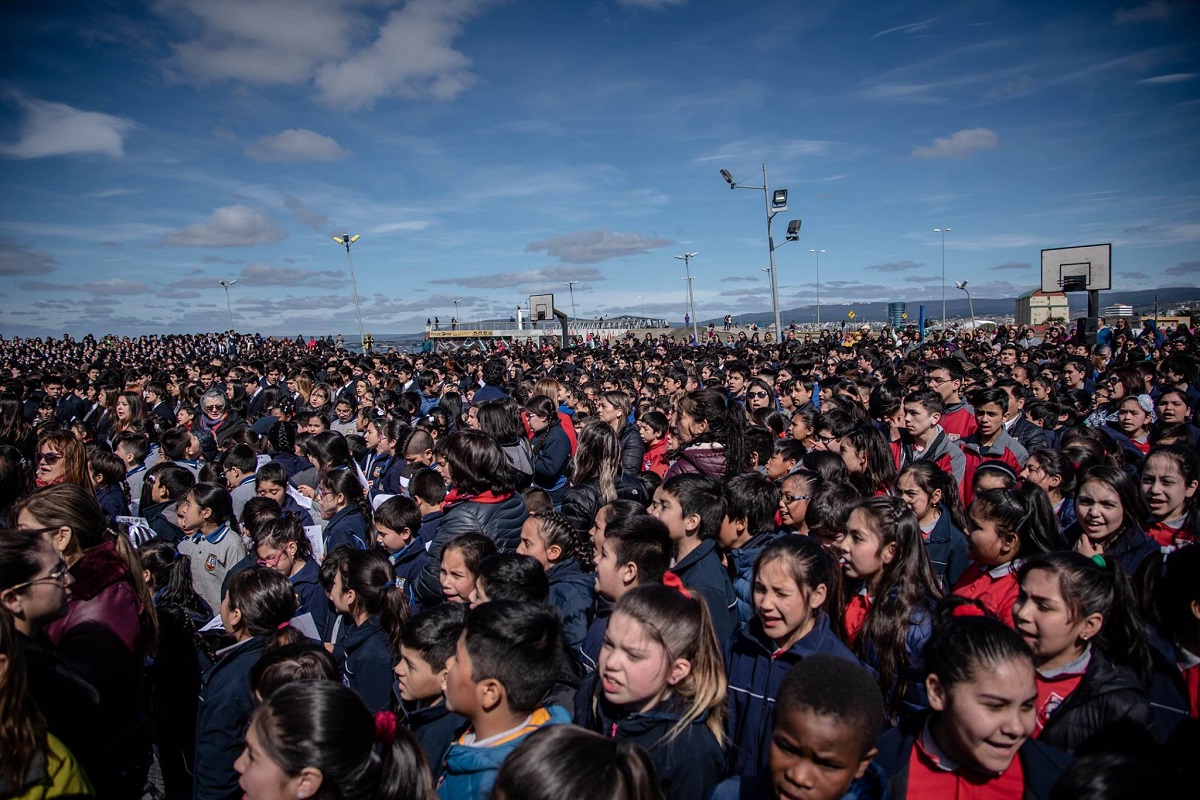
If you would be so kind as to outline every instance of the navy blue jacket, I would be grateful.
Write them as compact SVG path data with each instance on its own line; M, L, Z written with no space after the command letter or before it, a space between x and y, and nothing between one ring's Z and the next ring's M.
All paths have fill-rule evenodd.
M731 775L754 775L764 766L769 750L775 699L784 676L790 668L805 658L821 654L835 656L857 665L860 661L833 632L828 615L821 612L816 619L813 629L783 653L778 653L775 645L764 633L757 617L740 627L725 649L724 659L728 681L728 717L726 727L731 745Z
M326 555L340 545L349 544L358 550L366 549L370 527L370 523L363 515L356 504L349 504L330 519L323 532L324 547Z
M244 748L244 735L255 704L251 691L249 676L250 670L259 659L266 644L266 637L255 636L234 646L206 673L202 681L197 712L195 769L192 800L222 800L241 797L242 793L238 785L238 774L234 769L234 763Z
M671 571L677 575L686 588L698 592L708 605L719 644L727 641L733 633L738 623L736 597L730 580L715 549L717 544L712 540L706 540L672 567Z
M521 495L515 493L498 502L483 502L468 500L454 503L444 510L436 532L427 549L428 558L416 588L416 593L426 608L441 602L443 598L439 577L442 554L447 543L460 533L473 532L482 532L491 538L500 552L514 552L519 542L521 529L528 513Z
M425 515L422 517L420 529L418 535L427 549L436 534L439 522L443 515L443 511L439 510Z
M164 516L164 512L168 506L172 505L178 501L169 500L152 505L140 510L141 515L146 519L150 526L156 533L158 539L177 545L185 536L184 531L178 526L172 523Z
M556 425L534 438L533 445L536 449L533 455L533 483L540 488L557 491L560 500L566 485L565 472L571 453L570 440L561 425Z
M667 800L695 800L699 798L709 798L725 772L725 756L715 737L706 724L706 715L702 715L668 744L659 743L684 714L683 702L673 695L648 712L633 712L622 717L601 695L593 708L593 699L599 675L593 672L585 678L576 697L575 710L575 724L604 735L638 744L647 751L654 765Z
M106 516L114 517L121 516L128 516L130 511L129 507L125 500L124 494L120 487L115 484L98 489L95 493L97 500Z
M316 524L309 510L304 507L289 493L285 495L285 500L282 507L282 512L295 514L299 519L302 526L309 527Z
M587 631L583 641L575 651L577 659L586 672L591 672L598 668L598 661L604 638L611 613L612 604L606 601L601 597L597 597L596 607L594 611L594 618Z
M466 718L449 710L447 703L443 700L435 705L409 708L407 703L403 707L408 727L420 746L430 767L435 784L441 775L444 757L451 743L457 738L458 732L468 724Z
M733 589L736 597L739 623L748 622L753 616L753 566L758 556L766 546L790 534L784 530L775 530L756 534L741 547L730 551L727 556Z
M415 588L428 557L424 543L418 536L410 541L408 545L399 551L387 554L392 565L393 573L397 586L405 595L408 600L411 613L417 613L420 609L420 604L415 592Z
M271 463L277 463L284 468L286 476L290 480L296 475L312 467L312 463L305 458L298 456L293 453L272 452L267 454L271 457Z
M1106 557L1114 558L1121 564L1127 575L1134 575L1138 567L1144 559L1153 554L1159 552L1159 545L1139 528L1122 533L1115 546L1105 553ZM1077 522L1064 532L1064 536L1073 546L1082 534L1081 525Z
M547 573L549 581L549 602L561 612L563 620L563 631L567 644L573 651L581 646L586 636L593 606L595 576L590 573L584 573L574 557L569 557L550 568Z
M310 612L322 641L326 640L327 634L335 616L334 610L330 601L319 581L319 566L315 560L308 560L300 570L289 578L298 599L297 616Z
M400 481L407 465L406 461L403 457L391 456L373 483L370 495L373 498L381 494L388 495L403 495L404 491Z
M969 562L967 556L967 536L952 523L948 510L943 506L939 506L940 516L925 541L926 551L936 574L943 578L943 585L947 591L954 586Z
M393 668L396 660L389 638L377 615L372 615L359 626L345 617L333 653L335 659L339 664L345 684L356 691L371 711L388 710L394 678Z

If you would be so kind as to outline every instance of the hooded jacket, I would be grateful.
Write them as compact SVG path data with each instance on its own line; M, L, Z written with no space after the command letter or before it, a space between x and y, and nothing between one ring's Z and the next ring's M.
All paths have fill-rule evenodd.
M451 711L444 700L434 705L408 708L406 703L401 705L409 729L420 746L430 767L433 779L435 783L440 779L443 762L443 758L450 746L467 724L466 718Z
M178 517L175 509L177 501L169 500L152 505L140 510L142 515L157 535L158 539L176 545L187 536L178 523Z
M351 503L339 511L329 520L322 533L326 555L340 545L348 544L359 550L366 549L370 528L370 521L364 516L356 503Z
M719 478L724 476L727 462L725 448L721 445L706 444L701 446L689 447L680 452L677 458L667 471L664 477L664 481L678 474L687 473L697 473Z
M440 798L444 800L486 800L495 781L496 774L505 759L528 735L545 726L571 723L571 716L566 710L558 706L535 709L524 727L487 746L478 746L464 743L466 732L455 740L446 751L442 765L442 773L437 789Z
M299 571L289 577L298 600L297 616L309 612L321 638L324 642L335 615L330 601L319 581L319 567L315 559L309 559Z
M586 635L591 618L591 613L594 603L594 591L595 575L583 572L575 557L568 557L551 567L547 572L549 583L549 603L560 611L563 621L563 632L567 645L573 650L581 646Z
M914 449L911 438L904 433L899 440L889 443L896 461L897 470L901 470L906 466L917 461L931 461L944 471L953 475L955 479L965 506L969 505L970 487L973 476L973 470L969 469L967 456L955 442L951 441L945 429L938 431L930 445L924 451L918 452Z

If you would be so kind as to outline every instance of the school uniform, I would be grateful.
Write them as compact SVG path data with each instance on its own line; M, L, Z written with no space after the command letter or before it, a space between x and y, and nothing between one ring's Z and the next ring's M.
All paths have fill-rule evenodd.
M119 485L114 484L96 489L96 498L105 515L110 517L125 516L129 515L129 507L125 500L124 493Z
M403 592L408 600L411 613L416 614L420 609L420 604L415 592L415 586L428 559L428 555L424 544L419 537L415 537L402 549L394 553L388 553L388 558L391 564L397 589Z
M191 571L193 586L197 593L214 609L219 609L222 597L221 589L227 572L231 566L247 556L246 549L241 536L233 532L228 524L223 524L208 535L197 533L182 540L177 546L177 551L191 559Z
M563 632L567 645L573 650L581 645L586 635L593 605L595 576L590 573L584 573L574 557L569 557L550 567L546 574L549 580L549 603L560 611L563 621Z
M768 772L757 777L745 776L734 776L722 782L713 793L711 800L762 800L775 797L775 790ZM839 800L888 800L887 779L882 769L874 763L870 763L862 777L855 779Z
M1085 748L1092 737L1103 736L1108 727L1124 739L1131 731L1139 731L1148 736L1154 725L1154 717L1141 680L1130 668L1113 664L1098 648L1090 647L1076 661L1052 672L1038 671L1037 740L1071 754Z
M322 639L326 636L335 614L331 603L319 581L319 566L315 560L309 559L301 569L289 577L298 600L297 617L309 612Z
M323 532L324 552L327 554L340 545L349 545L359 550L366 549L370 528L370 523L363 515L357 505L352 503L336 513L328 522Z
M396 659L391 643L378 615L371 615L360 626L344 618L338 640L335 644L333 655L341 670L343 682L358 693L371 712L388 709L394 677L393 669Z
M939 516L933 527L928 532L922 531L927 554L935 572L941 578L945 587L954 586L969 563L967 556L967 538L963 532L953 525L948 511L943 506L939 506Z
M237 486L230 491L234 516L240 521L242 517L242 513L247 502L254 497L257 496L256 479L255 475L250 475L242 479Z
M975 433L978 427L973 408L967 402L960 402L946 405L940 420L940 426L955 439L964 439Z
M309 509L302 506L290 493L286 494L284 502L281 509L283 513L295 514L299 519L302 526L309 527L316 524Z
M804 659L814 655L830 655L857 665L859 660L834 633L828 615L818 611L812 630L786 650L779 650L765 634L757 617L740 627L724 649L724 661L728 682L728 715L726 727L730 743L731 775L755 775L765 764L769 751L776 696L784 676L790 668Z
M1160 548L1172 550L1195 542L1195 532L1188 522L1187 516L1173 522L1159 521L1151 518L1145 532Z
M985 445L981 442L978 432L974 433L959 442L965 450L974 454L981 460L990 460L1001 461L1018 473L1023 469L1028 456L1028 451L1012 436L1003 427L997 434L995 440L989 445Z
M439 510L423 515L421 520L421 524L418 535L427 551L429 546L437 532L437 528L440 520L444 513L439 509Z
M377 463L376 467L380 469L378 475L372 483L371 496L373 498L381 494L388 495L400 495L405 494L401 481L408 462L402 457L392 456L387 459L380 468Z
M686 588L698 592L708 605L719 643L724 643L733 633L738 623L736 599L731 582L717 553L715 540L705 540L672 567L670 571L677 575Z
M143 485L147 468L144 462L126 472L125 481L129 488L132 501L135 507L140 500Z
M261 656L267 641L265 636L255 636L219 652L220 659L205 675L202 682L197 712L195 770L193 786L193 800L225 800L241 795L234 763L244 748L244 735L255 704L250 687L249 673Z
M187 536L178 523L178 518L175 512L176 501L170 500L157 503L140 510L141 515L146 519L151 528L157 534L156 539L166 541L176 546Z
M753 567L758 556L766 546L790 534L784 530L774 530L760 533L754 536L741 547L728 551L727 556L734 592L737 599L738 624L746 623L754 616L753 607Z
M575 651L576 658L585 671L589 673L598 668L598 660L611 614L612 604L598 595L593 621L589 626L583 641Z
M450 711L444 699L439 697L440 702L433 705L403 704L401 707L408 727L424 753L435 783L440 779L443 763L443 758L460 731L466 727L468 723L465 717Z
M1119 562L1128 576L1133 576L1144 559L1160 551L1160 546L1142 530L1138 527L1118 533L1116 543L1106 548L1105 557L1114 559ZM1073 547L1083 533L1078 523L1063 534Z
M530 734L546 726L571 723L570 712L559 706L554 705L536 709L523 724L512 730L486 740L477 740L473 728L469 727L451 743L442 760L442 773L437 786L438 796L444 800L486 800L490 794L498 771L505 758Z
M1018 559L995 567L974 563L964 571L953 588L952 594L980 601L988 611L1010 627L1014 626L1012 613L1019 591L1016 571L1019 566Z

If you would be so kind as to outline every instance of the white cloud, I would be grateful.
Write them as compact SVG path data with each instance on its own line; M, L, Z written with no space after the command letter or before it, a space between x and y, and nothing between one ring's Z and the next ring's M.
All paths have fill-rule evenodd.
M340 160L349 156L350 152L339 145L333 138L321 135L307 129L296 128L283 131L273 136L265 136L247 148L246 154L258 161L288 163L311 161L322 161L327 162Z
M552 289L562 281L576 280L585 281L601 281L606 279L599 269L594 267L580 267L558 266L520 272L499 273L456 278L435 279L428 282L435 284L457 285L470 288L507 288L520 285L545 284ZM575 291L581 291L585 287L579 286Z
M287 233L273 219L262 210L239 204L215 209L208 222L194 223L169 234L164 238L163 243L170 246L220 247L243 246L274 243L287 237Z
M1165 74L1143 79L1137 82L1144 84L1159 85L1181 83L1191 80L1197 77L1197 73L1174 73L1170 74Z
M320 230L326 226L328 221L328 217L312 211L303 205L302 201L292 195L284 193L284 198L286 207L293 212L297 219L308 227L314 230Z
M605 230L590 230L567 234L528 244L524 252L536 252L543 251L565 263L587 264L596 263L615 258L641 254L664 247L672 243L670 239L640 236L636 234L615 233Z
M909 260L893 262L867 266L865 269L885 272L901 272L925 267L924 262L917 262Z
M65 104L28 98L19 97L18 102L24 110L24 117L19 128L19 137L15 142L0 143L0 154L15 159L31 159L52 156L98 154L118 159L124 156L124 136L137 125L132 121L124 118L98 112L84 111Z
M961 158L978 151L995 148L999 143L999 136L994 132L986 128L963 129L946 138L936 138L932 146L914 148L911 155L917 158Z
M908 34L922 32L926 29L939 18L932 18L923 21L902 25L877 32L871 38L876 39L894 33L904 33Z
M369 233L376 234L385 234L394 232L417 231L423 230L429 227L430 222L422 220L409 220L382 224L369 229Z

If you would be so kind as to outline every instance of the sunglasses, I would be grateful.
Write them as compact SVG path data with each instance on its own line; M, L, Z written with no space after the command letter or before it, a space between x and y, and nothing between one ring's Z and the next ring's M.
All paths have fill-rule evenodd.
M52 466L59 462L62 458L61 453L49 452L38 452L35 457L37 462L44 463L48 466Z
M203 410L207 412L219 412L223 411L225 407L222 405L203 405Z
M757 398L767 398L768 394L763 391L756 391L752 392L748 392L747 395L748 397Z

